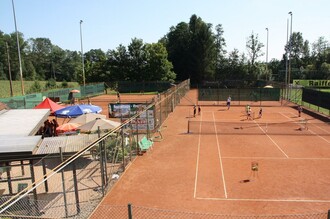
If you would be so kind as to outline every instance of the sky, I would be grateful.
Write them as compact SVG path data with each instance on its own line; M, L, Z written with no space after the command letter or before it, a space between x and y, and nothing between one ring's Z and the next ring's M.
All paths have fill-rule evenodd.
M170 28L181 22L189 22L191 16L195 14L205 22L213 25L222 24L228 52L238 49L242 53L247 53L246 46L247 39L252 33L257 34L260 41L265 45L263 49L264 54L259 61L266 61L267 39L267 27L268 29L268 61L274 58L280 60L284 52L284 46L287 40L287 24L292 22L292 31L302 33L304 39L313 44L319 37L323 37L330 42L330 15L329 11L330 5L330 0L189 0L93 0L14 0L17 27L18 31L24 34L24 39L43 37L50 39L52 43L64 49L75 51L81 51L80 27L82 31L82 44L84 53L92 49L101 49L105 52L117 48L120 44L128 46L133 38L142 39L144 43L155 43L169 32ZM15 32L15 25L12 4L12 0L0 0L0 31L7 34ZM291 11L292 17L287 13ZM84 21L80 26L80 20Z

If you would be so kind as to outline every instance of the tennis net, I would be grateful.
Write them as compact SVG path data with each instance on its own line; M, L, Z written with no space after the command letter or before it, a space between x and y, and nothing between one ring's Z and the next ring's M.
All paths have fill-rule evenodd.
M233 135L237 134L240 135L262 135L266 134L273 135L309 135L330 136L330 123L309 123L308 121L276 123L266 122L261 123L253 121L237 122L230 122L208 121L198 121L188 120L188 128L187 132L191 134L213 134L226 135L224 134Z

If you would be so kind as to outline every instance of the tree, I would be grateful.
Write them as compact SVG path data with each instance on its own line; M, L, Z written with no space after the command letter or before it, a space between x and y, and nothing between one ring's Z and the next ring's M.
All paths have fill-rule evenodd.
M191 78L192 82L201 82L205 80L214 80L215 70L216 48L214 36L212 32L212 25L204 23L201 18L196 16L197 15L192 15L190 19L189 26L190 34L191 32L190 51L189 49L191 63L190 64L191 68L192 76Z
M173 63L174 69L177 75L178 79L182 80L190 78L192 83L202 82L204 80L213 80L215 75L216 63L216 52L215 37L212 31L212 25L206 23L199 17L192 15L188 24L183 22L179 23L176 27L172 27L167 35L167 45L166 45L169 55L169 60Z
M57 76L60 76L62 82L64 80L69 82L72 81L76 81L80 83L84 82L83 81L82 72L81 55L76 51L65 50L65 56L63 60L62 61L62 72Z
M172 70L173 67L171 62L167 60L168 55L165 47L162 43L144 44L142 40L134 38L127 48L121 44L116 50L111 50L107 52L108 59L106 62L105 68L110 72L110 78L113 80L147 81L153 80L154 81L169 81L173 82L175 78L175 74Z
M168 53L168 59L172 62L174 71L177 75L177 80L184 80L191 77L189 54L190 35L189 30L189 26L186 22L181 22L175 27L171 27L169 32L166 38L161 41L166 42L166 46Z
M68 80L69 76L70 75L65 75L67 74L64 69L64 62L65 62L68 51L65 51L58 46L54 45L52 45L51 60L51 77L58 81Z
M255 35L252 31L252 34L248 37L247 41L246 46L250 60L251 65L254 66L256 61L259 57L263 55L263 53L261 49L265 46L259 41L258 34Z
M106 53L108 58L106 62L106 67L104 67L108 70L109 74L107 74L108 78L108 81L113 80L130 80L129 76L130 66L130 60L128 52L126 48L126 47L121 44L117 47L117 50L110 50Z
M9 35L5 34L4 40L8 43L9 49L10 61L12 77L12 80L20 80L20 68L18 55L17 38L16 32L10 34ZM21 58L22 64L22 69L23 77L24 79L26 75L24 61L26 57L25 52L27 45L26 41L24 40L23 35L22 33L18 32L18 36L20 47ZM6 68L6 72L8 72L8 68ZM7 52L3 53L7 55ZM6 60L8 59L4 59L4 61ZM7 63L6 66L8 66Z
M33 65L35 70L39 76L40 80L46 80L52 77L52 68L51 70L52 64L51 56L52 50L52 44L49 38L32 38L28 40L28 48L26 52L26 53L29 57L29 61L31 61Z
M130 58L130 65L131 69L130 69L128 77L132 80L135 81L143 81L147 78L144 77L144 73L146 62L147 64L147 59L145 50L145 46L142 39L140 39L134 38L130 44L128 46L128 50Z
M323 37L319 37L317 41L315 41L312 45L312 55L316 69L320 69L322 64L327 61L327 55L329 51L329 42Z
M252 31L252 34L248 37L246 45L247 50L250 58L249 63L249 68L250 80L251 80L255 79L258 74L257 73L258 68L257 70L256 62L259 57L263 55L262 48L265 46L259 41L258 34L254 34Z
M39 81L35 80L37 81L34 81L33 85L31 86L29 91L27 92L30 93L35 93L43 91L42 90L41 83L40 85Z
M147 56L146 68L146 72L145 77L149 79L151 81L167 81L174 82L175 77L176 79L176 74L172 71L173 67L172 63L168 60L168 55L166 49L163 44L159 43L156 43L152 44L146 44L145 48Z
M329 47L329 43L325 38L325 37L321 36L323 37L319 37L312 45L312 54L313 56L317 56L319 57L324 56L324 55Z
M215 77L217 80L220 79L222 74L226 74L225 70L227 65L228 65L228 61L226 57L227 52L225 48L226 46L226 44L224 36L223 37L224 31L221 24L218 24L215 28L216 31L215 36L216 55L215 65L216 67L216 77Z
M85 53L85 73L86 81L90 82L94 82L101 81L99 80L105 81L106 77L106 72L104 68L105 63L106 59L106 54L100 49L93 49Z

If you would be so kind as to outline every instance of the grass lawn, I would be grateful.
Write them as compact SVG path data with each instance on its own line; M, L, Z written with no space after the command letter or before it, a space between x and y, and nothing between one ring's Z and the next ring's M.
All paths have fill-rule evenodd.
M3 98L10 97L10 81L8 80L0 80L0 98ZM12 81L13 92L13 96L20 96L22 95L21 82L22 81ZM34 83L34 81L24 81L24 88L25 94L28 94L30 90ZM80 85L76 82L66 82L68 83L68 87L73 87L78 86ZM47 83L47 81L38 81L41 86L42 89L44 89ZM58 87L62 87L62 82L56 82L56 83Z

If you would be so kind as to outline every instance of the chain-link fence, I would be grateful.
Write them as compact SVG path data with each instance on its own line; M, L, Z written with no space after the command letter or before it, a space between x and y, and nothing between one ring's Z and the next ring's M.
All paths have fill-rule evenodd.
M99 95L104 93L105 88L104 83L100 83L96 84L93 84L71 88L58 89L54 90L47 91L40 93L29 94L24 96L19 96L4 98L0 98L0 102L5 103L9 108L14 109L32 109L41 102L42 102L44 97L48 97L54 101L57 102L69 103L72 97L79 99L84 99L88 97ZM71 90L76 89L80 93L70 94L74 96L69 96Z
M117 91L121 93L133 93L156 92L154 91L162 92L167 90L171 87L171 83L166 81L143 81L139 82L133 81L115 81L113 82L105 82L106 86L112 90Z
M232 101L232 105L245 105L247 101L250 102L257 102L261 105L267 105L267 102L271 101L280 103L281 89L279 88L230 88L226 89L220 88L198 88L198 102L202 105L206 105L210 104L215 105L223 104L227 99L230 95Z
M181 98L190 90L189 80L187 80L170 88L170 89L162 93L142 111L132 116L125 121L118 127L109 132L103 133L99 132L99 137L84 148L74 154L64 153L65 148L58 148L58 153L43 155L28 155L20 159L9 157L5 160L1 160L3 170L5 170L0 181L0 190L1 194L0 203L0 218L88 218L107 192L121 176L121 175L136 156L143 153L139 143L143 137L151 138L155 141L162 139L161 130L163 122L179 103ZM154 109L154 118L146 117L147 121L146 124L149 124L149 119L153 119L155 123L152 129L147 126L147 130L140 130L134 126L136 120L146 113L150 109ZM117 218L124 218L119 215Z
M304 89L300 86L291 86L287 89L283 89L281 93L281 99L286 100L287 100L292 103L303 106L303 107L322 114L325 115L330 116L330 109L327 108L329 107L322 107L323 104L328 104L328 100L327 96L330 93L318 92L315 91L311 92L307 89ZM320 93L323 95L321 97Z
M205 213L182 211L168 210L136 206L128 204L127 206L119 206L103 205L99 205L97 211L93 213L91 219L103 218L105 214L109 218L148 219L155 219L153 218L162 219L258 219L320 219L325 219L329 218L328 212L309 214L275 215L239 215L225 214Z

